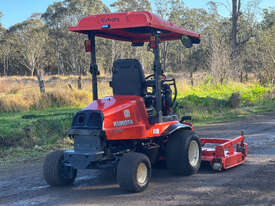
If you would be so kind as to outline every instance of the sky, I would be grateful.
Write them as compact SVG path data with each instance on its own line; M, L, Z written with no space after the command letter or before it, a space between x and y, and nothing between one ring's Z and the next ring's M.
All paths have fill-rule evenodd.
M46 11L47 7L54 2L59 1L57 0L0 0L0 10L3 14L3 16L0 21L5 28L9 28L11 26L15 24L23 21L29 18L33 13L38 12L42 13ZM184 2L187 7L191 8L207 8L207 2L210 0L185 0ZM275 7L275 0L261 0L260 7L262 8ZM115 1L116 0L102 0L108 7L111 3ZM225 9L221 9L220 12L225 16L229 14L227 10ZM229 0L220 0L220 2L224 2L228 5ZM242 1L246 1L248 0L244 0ZM153 0L150 1L153 2Z

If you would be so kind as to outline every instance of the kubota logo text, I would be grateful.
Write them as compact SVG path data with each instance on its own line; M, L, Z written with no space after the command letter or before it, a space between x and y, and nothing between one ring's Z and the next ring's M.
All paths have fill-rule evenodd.
M129 119L131 120L127 120L117 121L113 122L114 127L117 127L129 125L133 125L133 120Z
M119 18L115 17L113 18L102 18L100 19L102 23L114 22L118 22L121 20Z

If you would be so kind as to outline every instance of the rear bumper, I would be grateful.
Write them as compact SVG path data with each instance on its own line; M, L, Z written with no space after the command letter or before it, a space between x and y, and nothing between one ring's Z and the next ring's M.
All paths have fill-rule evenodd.
M73 150L68 150L64 152L64 163L69 165L75 168L76 169L87 169L92 163L100 161L103 159L104 151L94 152L93 153L89 152L80 152Z

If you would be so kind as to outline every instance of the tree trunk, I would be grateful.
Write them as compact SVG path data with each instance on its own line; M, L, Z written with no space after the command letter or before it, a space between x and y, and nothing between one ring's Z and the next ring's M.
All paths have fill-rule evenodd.
M168 42L164 42L164 46L162 47L164 47L163 52L163 71L166 72L167 71L166 67L167 61L168 47Z
M37 73L37 77L40 90L40 93L43 94L45 93L45 87L44 82L42 78L42 75L38 74Z
M240 76L240 70L243 68L238 68L238 56L240 53L239 43L237 38L238 32L238 19L240 15L241 0L232 0L232 19L231 17L232 25L231 35L232 41L231 39L231 44L232 54L231 52L232 65L233 71L237 73L235 74Z
M243 83L243 71L241 69L240 74L240 82Z
M193 88L194 84L193 71L190 71L190 77L189 75L190 79L191 85Z
M142 67L145 68L144 54L144 50L143 47L141 48L140 49L141 63Z
M78 80L78 89L81 90L82 88L82 79L81 75L79 75Z
M110 73L112 73L112 65L115 60L116 55L115 57L116 53L116 47L115 42L116 41L112 40L112 45L111 50L112 48L111 55L111 64L109 70Z
M223 85L224 78L222 77L220 77L220 84Z
M7 57L6 60L5 71L4 75L7 76L9 74L7 74L9 67L9 57Z
M3 76L6 76L6 57L4 56L3 70Z
M248 82L248 72L246 70L245 77L245 81Z
M258 76L259 84L262 85L263 85L263 79L261 73L259 73Z
M241 3L240 5L241 0L232 0L232 58L234 59L236 56L238 52L238 44L237 40L238 24L238 18L240 14L240 9Z

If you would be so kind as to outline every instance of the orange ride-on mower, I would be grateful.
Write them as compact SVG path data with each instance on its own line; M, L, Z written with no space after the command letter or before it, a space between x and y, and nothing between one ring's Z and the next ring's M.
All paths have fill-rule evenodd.
M200 34L188 31L162 19L157 15L147 12L127 12L123 13L116 13L95 15L84 18L74 27L69 27L70 31L78 32L88 35L89 40L84 41L86 50L91 52L90 72L92 72L93 102L74 116L69 134L74 141L74 150L56 151L51 153L46 157L43 168L44 178L49 185L56 186L68 185L73 183L79 169L95 169L111 167L115 169L118 183L122 189L133 192L143 191L148 185L151 177L152 165L161 160L165 160L168 170L176 174L189 175L196 173L200 167L203 152L209 156L208 160L216 166L220 156L216 158L214 152L203 151L201 147L201 141L194 132L192 124L184 122L189 117L184 117L179 121L178 116L172 113L172 107L176 101L177 91L175 80L166 78L160 65L159 44L164 41L180 40L185 47L190 48L194 44L200 43ZM142 66L137 59L118 59L114 61L112 79L110 85L113 90L113 96L98 99L97 78L99 73L96 61L95 37L132 42L132 46L142 46L148 41L148 49L154 52L153 74L145 77Z

